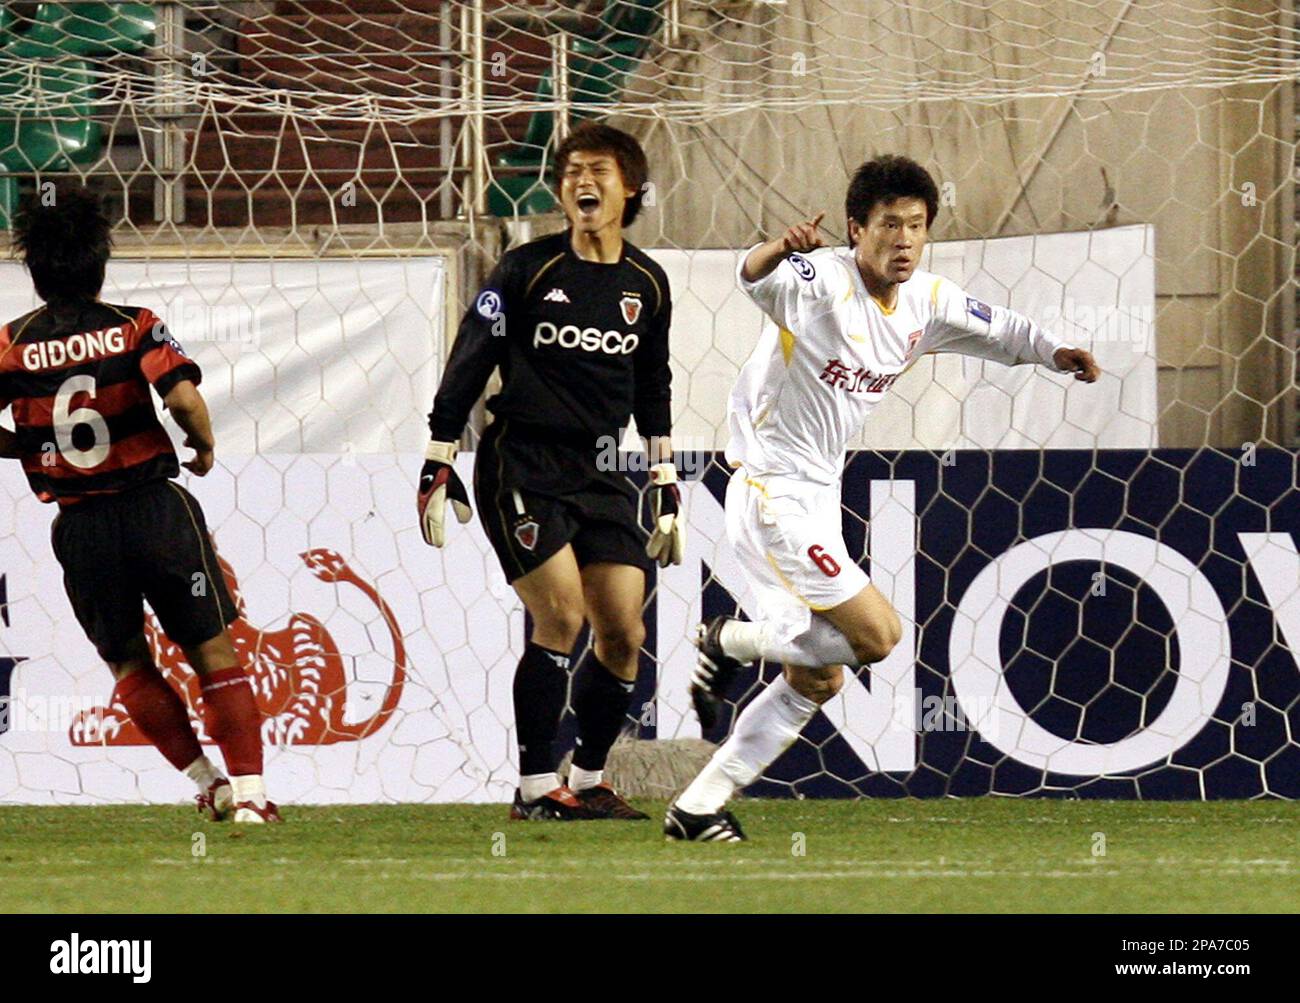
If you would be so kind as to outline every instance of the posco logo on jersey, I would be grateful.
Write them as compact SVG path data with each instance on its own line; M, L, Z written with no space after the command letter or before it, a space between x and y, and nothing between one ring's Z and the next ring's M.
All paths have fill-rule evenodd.
M639 344L639 336L634 333L625 333L613 330L604 331L594 328L579 329L576 325L567 325L558 328L551 322L540 322L535 328L533 344L535 348L545 345L555 344L564 349L579 349L589 352L601 352L612 355L631 354Z

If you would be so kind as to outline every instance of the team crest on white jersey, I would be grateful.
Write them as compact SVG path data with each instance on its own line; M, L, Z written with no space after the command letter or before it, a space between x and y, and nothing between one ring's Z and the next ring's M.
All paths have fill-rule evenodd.
M554 302L568 304L571 302L563 290L557 287L552 289L543 297L544 301Z
M634 294L625 294L620 301L620 306L625 322L630 325L635 324L640 314L642 307L642 303L638 295Z
M908 341L905 358L910 360L914 353L916 347L923 335L925 329L917 329L908 335Z

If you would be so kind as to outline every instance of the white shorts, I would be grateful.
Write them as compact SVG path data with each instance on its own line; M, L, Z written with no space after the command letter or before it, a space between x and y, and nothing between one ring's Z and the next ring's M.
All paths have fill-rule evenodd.
M840 488L775 477L752 478L742 466L731 476L725 502L727 536L749 580L756 609L749 609L751 617L772 622L774 641L785 642L805 632L811 624L811 614L835 607L858 594L869 584L869 577L850 556L842 536Z

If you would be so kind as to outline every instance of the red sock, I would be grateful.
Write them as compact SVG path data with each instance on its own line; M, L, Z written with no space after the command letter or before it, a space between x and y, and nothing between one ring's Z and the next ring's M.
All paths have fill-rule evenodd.
M263 768L263 754L260 733L261 716L252 689L242 668L236 666L211 673L202 680L202 695L204 706L204 719L209 733L221 749L230 776L261 775Z
M113 696L125 706L133 723L176 769L184 770L203 754L193 729L184 703L155 667L136 671L117 682Z

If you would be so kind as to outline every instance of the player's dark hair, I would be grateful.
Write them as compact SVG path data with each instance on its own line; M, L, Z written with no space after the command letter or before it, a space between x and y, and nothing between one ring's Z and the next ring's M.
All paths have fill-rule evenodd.
M900 198L917 197L925 202L927 214L927 228L934 222L939 206L939 194L935 181L928 171L916 161L902 155L884 155L863 163L855 172L849 184L845 202L846 222L850 220L865 225L871 211L878 203L888 203Z
M24 202L14 221L13 246L27 267L39 296L46 302L65 302L94 299L101 291L112 246L110 221L98 197L86 188L61 186L43 193L39 191Z
M626 228L635 220L641 210L648 173L648 164L644 151L635 137L618 129L595 122L584 122L573 129L557 148L555 158L557 186L562 178L570 155L575 152L604 153L613 156L617 163L625 186L635 193L625 203L621 225Z

